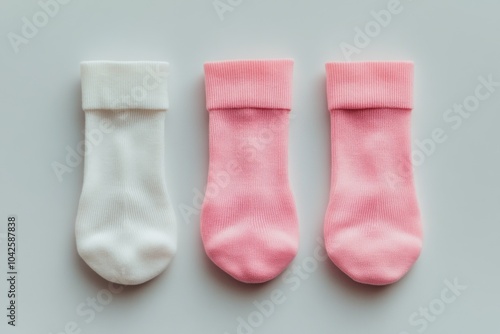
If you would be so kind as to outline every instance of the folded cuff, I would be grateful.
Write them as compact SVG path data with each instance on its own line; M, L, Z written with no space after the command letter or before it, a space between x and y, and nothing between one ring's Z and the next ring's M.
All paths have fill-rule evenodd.
M292 90L293 60L289 59L278 59L276 60L252 60L213 62L204 64L205 75L206 97L207 110L219 109L242 108L291 109L292 99Z
M134 62L95 61L81 62L82 107L84 110L95 109L143 109L166 110L169 105L167 91L167 82L166 77L168 73L168 63L162 62L140 61Z
M413 62L335 62L326 64L328 110L337 109L352 109L385 108L413 109Z

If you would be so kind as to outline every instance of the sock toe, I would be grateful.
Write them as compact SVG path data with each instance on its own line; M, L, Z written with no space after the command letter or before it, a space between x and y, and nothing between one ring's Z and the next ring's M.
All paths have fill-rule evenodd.
M77 244L77 248L80 255L84 260L94 271L107 280L115 283L129 285L135 285L143 283L153 278L161 273L167 267L176 251L175 241L164 237L154 233L142 233L138 236L136 232L136 236L132 239L123 235L110 234L106 235L100 235L80 240Z
M335 265L355 281L365 284L378 285L385 285L393 283L399 280L406 274L417 259L420 253L422 245L421 238L401 231L393 230L365 230L361 231L354 229L346 229L337 233L326 239L326 247L328 255Z
M298 247L297 239L282 231L276 230L266 231L265 235L251 228L245 231L239 231L238 228L232 227L204 241L205 249L208 256L215 264L235 279L245 283L262 283L271 280L280 274L288 265L296 255Z

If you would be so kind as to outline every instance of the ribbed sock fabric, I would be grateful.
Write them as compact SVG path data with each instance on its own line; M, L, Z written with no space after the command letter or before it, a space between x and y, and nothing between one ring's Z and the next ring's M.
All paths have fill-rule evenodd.
M209 151L210 155L208 181L201 216L201 234L205 250L209 258L219 267L237 280L248 283L261 283L272 279L281 273L295 256L298 248L298 223L295 205L289 184L287 163L288 141L288 123L291 101L293 60L250 60L207 63L205 67L207 108L209 112Z
M330 63L326 64L328 106L331 116L332 172L330 199L325 219L324 232L325 244L329 257L339 268L357 282L375 285L390 284L400 279L410 268L419 256L422 243L422 234L419 210L411 171L402 172L410 160L411 149L410 134L410 121L412 105L413 75L413 64L409 62L367 62L363 63ZM390 180L395 177L400 181L396 186Z
M164 270L176 252L176 221L167 194L164 172L164 123L168 102L166 80L168 64L161 62L82 62L81 67L82 93L82 106L85 113L85 131L86 141L91 144L86 146L83 185L77 216L75 232L78 253L93 270L109 281L122 284L140 284L153 278Z

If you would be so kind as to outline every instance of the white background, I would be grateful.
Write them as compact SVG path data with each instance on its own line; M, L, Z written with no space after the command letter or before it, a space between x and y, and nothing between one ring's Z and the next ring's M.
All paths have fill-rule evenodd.
M445 132L447 140L438 144L415 169L417 190L423 218L425 237L422 255L408 275L398 283L384 288L365 286L352 282L328 261L319 263L309 276L300 280L299 288L280 277L268 283L255 286L238 283L214 266L203 253L199 232L199 216L184 220L177 207L192 204L195 189L204 190L208 159L207 145L208 117L204 106L203 63L212 60L291 57L295 59L293 120L290 125L290 177L300 219L300 249L293 265L303 265L317 248L329 195L330 163L329 117L326 106L324 62L347 60L341 49L342 43L354 44L356 26L362 29L373 20L371 12L388 8L388 0L366 1L284 1L244 0L220 19L211 0L179 1L120 1L74 0L60 8L59 12L15 53L7 36L12 32L20 35L24 16L30 20L40 9L37 1L2 0L0 12L0 152L1 156L0 203L0 233L5 233L7 215L16 214L19 220L19 323L15 329L6 326L5 238L0 245L0 333L64 333L67 323L75 322L81 333L237 333L238 317L248 319L256 309L254 302L267 300L273 290L279 289L287 299L252 332L257 333L368 333L372 334L429 333L498 333L500 308L499 267L500 241L500 149L500 86L456 129L442 118L446 110L473 96L480 76L500 81L499 1L401 0L401 10L350 60L413 60L415 64L415 106L412 126L415 149L439 127ZM59 181L50 164L65 161L67 146L74 149L83 138L84 120L81 104L79 62L85 60L157 60L170 62L169 92L171 105L166 121L167 184L179 222L179 251L166 273L144 285L126 288L91 318L75 311L90 298L96 298L108 285L82 262L75 251L74 226L83 173L83 163ZM454 280L467 287L453 302L440 309L441 291ZM422 322L421 311L430 306L439 314ZM410 323L411 316L421 324Z

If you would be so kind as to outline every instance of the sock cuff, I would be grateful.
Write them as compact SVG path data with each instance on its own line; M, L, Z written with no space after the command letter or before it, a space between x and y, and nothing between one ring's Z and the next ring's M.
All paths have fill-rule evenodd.
M274 60L248 60L232 61L212 62L204 64L205 75L206 97L207 110L219 109L242 108L291 109L292 99L293 60L289 59L276 59Z
M327 88L327 97L329 110L338 109L357 109L380 108L413 109L413 62L333 62L326 64Z
M106 61L86 61L81 63L82 108L85 110L94 109L143 109L166 110L169 106L167 91L167 78L169 64L165 62L147 61L132 61L128 62Z

